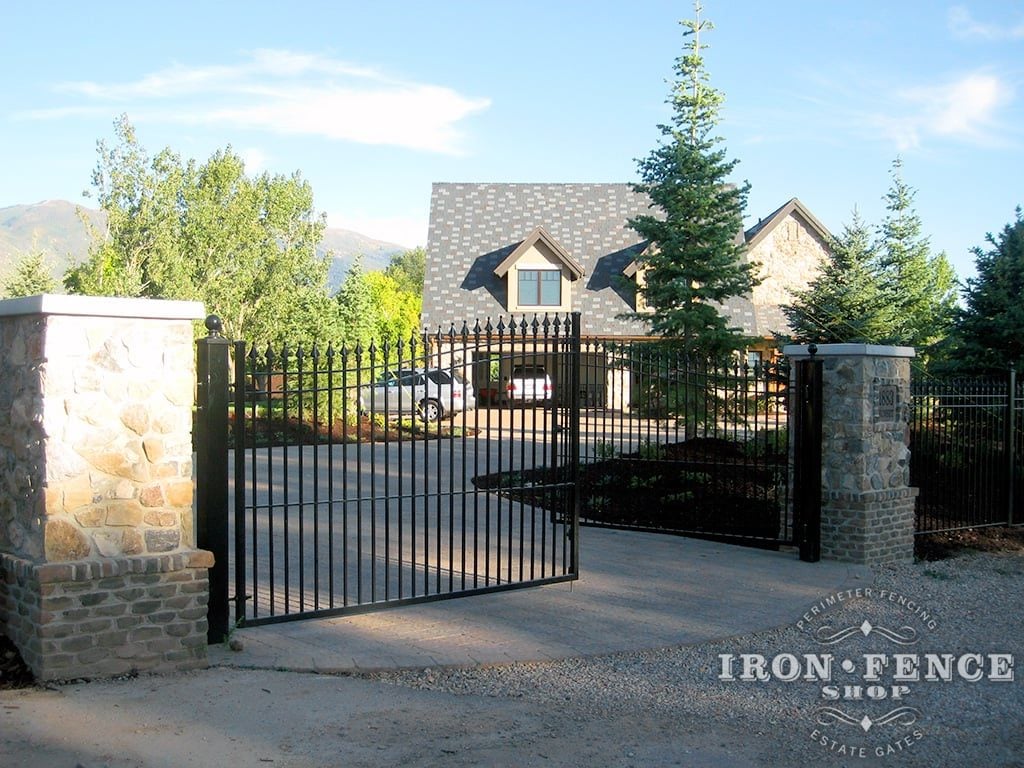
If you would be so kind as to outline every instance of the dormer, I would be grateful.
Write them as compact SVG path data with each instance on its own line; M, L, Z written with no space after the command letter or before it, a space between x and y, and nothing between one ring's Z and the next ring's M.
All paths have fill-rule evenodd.
M507 280L508 311L512 313L521 312L569 312L572 306L571 285L585 275L582 266L542 227L537 227L494 270L494 275Z

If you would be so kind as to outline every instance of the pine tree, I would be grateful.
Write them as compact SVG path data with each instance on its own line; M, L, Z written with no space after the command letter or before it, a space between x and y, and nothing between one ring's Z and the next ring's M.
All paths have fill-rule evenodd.
M875 266L876 256L871 240L871 232L855 209L852 221L832 242L829 255L823 264L821 273L810 283L807 289L796 293L793 304L783 307L795 340L804 343L879 343L889 341L894 331L895 313L879 281Z
M965 292L966 308L958 314L956 333L956 356L962 367L975 371L1002 371L1012 364L1021 369L1024 365L1024 236L1024 219L1018 206L1015 221L1005 226L997 239L990 232L985 239L993 247L987 252L978 247L973 249L977 275L967 281Z
M722 139L713 134L723 96L710 85L702 55L701 32L713 29L712 22L699 18L703 9L698 1L694 6L696 19L681 22L688 42L686 51L675 63L676 80L668 101L674 109L671 124L658 126L664 139L638 166L642 182L633 187L650 198L652 213L631 219L629 225L651 244L639 260L647 284L639 289L652 312L633 315L650 323L651 332L679 340L684 352L716 357L743 347L746 340L720 313L718 306L730 297L747 294L756 283L752 265L744 260L743 245L736 242L750 185L732 186L726 180L739 161L727 159L724 149L715 148Z
M374 332L377 326L378 311L374 303L370 284L362 267L361 256L357 256L349 268L344 281L336 297L339 308L339 321L342 339L350 348L359 345L365 348L374 340Z
M25 255L18 261L12 274L8 277L3 286L2 295L12 298L51 293L56 289L57 283L48 269L44 255L41 251L37 250Z
M928 349L947 336L953 319L955 304L955 274L944 252L932 257L928 239L921 234L921 222L912 204L917 193L902 178L902 162L898 157L892 164L892 185L885 197L888 212L879 230L879 270L887 297L896 314L892 337L887 341L916 347L927 357Z

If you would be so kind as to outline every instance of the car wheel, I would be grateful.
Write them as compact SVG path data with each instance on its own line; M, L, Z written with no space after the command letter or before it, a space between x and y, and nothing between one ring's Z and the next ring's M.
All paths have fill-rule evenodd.
M421 417L424 421L432 423L437 421L443 416L443 409L438 401L432 399L428 399L420 402L418 409Z

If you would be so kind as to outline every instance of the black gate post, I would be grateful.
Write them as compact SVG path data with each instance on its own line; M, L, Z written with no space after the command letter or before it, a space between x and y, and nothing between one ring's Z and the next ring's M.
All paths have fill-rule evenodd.
M205 322L209 335L197 341L197 414L195 435L196 469L197 546L214 554L214 565L209 571L208 643L221 643L229 634L228 529L228 464L229 342L220 335L222 324L218 316L210 315Z
M570 420L568 457L570 470L570 481L572 485L571 496L572 574L579 576L579 541L580 495L579 491L580 471L581 414L580 410L581 326L581 312L573 312L571 316L572 323L570 344L569 407L569 416Z
M814 358L817 348L813 343L808 349L811 359L797 361L796 366L794 426L794 512L795 532L800 551L800 560L808 562L818 562L821 556L822 432L822 361Z
M1009 383L1006 443L1008 490L1007 525L1014 525L1016 473L1016 442L1017 438L1016 409L1016 396L1017 384L1015 367L1012 363L1009 370Z

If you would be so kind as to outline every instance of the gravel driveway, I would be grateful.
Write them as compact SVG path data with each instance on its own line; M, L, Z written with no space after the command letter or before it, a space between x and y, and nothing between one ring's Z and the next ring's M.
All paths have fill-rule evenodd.
M556 662L460 670L421 670L353 678L219 668L178 676L0 692L0 766L99 766L268 765L307 768L314 766L806 766L810 765L977 766L1024 766L1024 686L1019 665L1024 657L1024 553L963 556L945 561L879 569L873 586L820 610L827 596L787 627L710 644ZM868 653L924 655L1012 654L1014 680L968 682L954 669L951 680L907 682L898 700L823 700L825 684L866 686L861 660ZM733 654L737 678L740 654L820 658L833 653L836 665L831 681L721 680L723 654ZM873 721L870 728L820 717L824 706ZM884 724L885 714L904 705L917 714ZM849 628L855 632L827 646L821 640ZM847 675L840 665L854 659L859 667ZM890 691L892 666L881 677Z
M803 765L855 761L859 764L887 763L903 766L1021 766L1024 758L1024 553L968 555L942 561L877 569L875 585L819 614L779 630L702 645L535 665L380 675L376 678L397 685L448 693L531 701L586 723L634 721L640 715L669 732L708 731L711 745L755 765ZM837 658L831 681L845 697L845 685L860 686L862 699L824 700L822 681L740 681L741 654L818 656L826 652ZM952 654L958 663L962 654L1010 654L1015 665L1012 680L989 681L988 671L980 682L966 681L953 666L952 681L927 680L926 654ZM888 654L917 654L920 681L901 683L894 701L891 682L882 674L879 688L887 688L885 699L870 700L864 679L863 654ZM847 724L825 715L826 725L817 722L823 705L875 721L901 705L917 710L912 724ZM636 765L689 764L656 738L652 741L638 739ZM875 628L905 630L894 641L876 630L865 635L863 629L829 646L818 641L847 627L863 627L866 620ZM724 653L733 655L733 680L721 680ZM838 664L848 659L860 662L849 675ZM998 656L999 677L1007 677L1005 656ZM614 765L615 744L605 753Z

